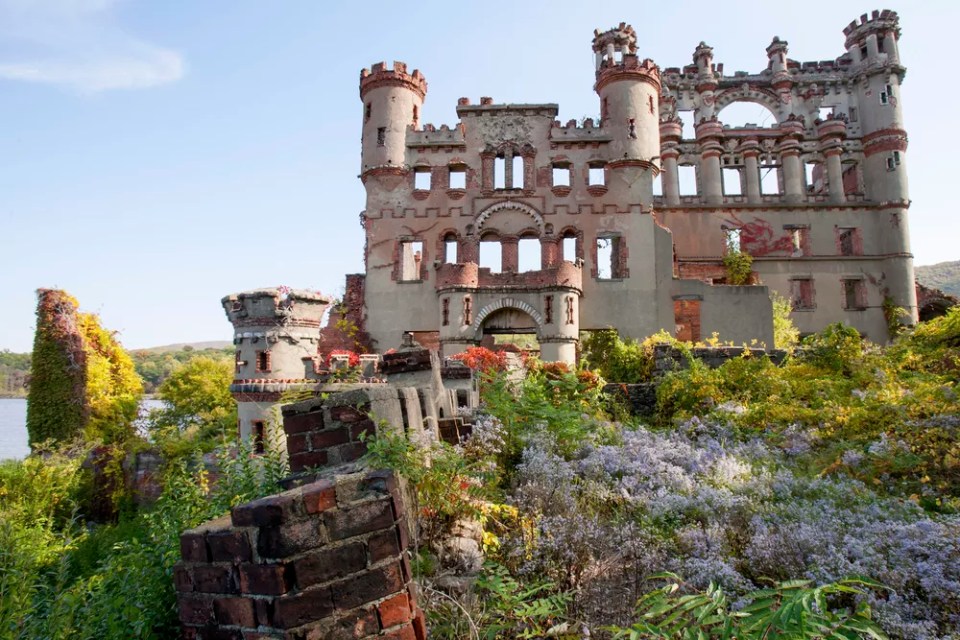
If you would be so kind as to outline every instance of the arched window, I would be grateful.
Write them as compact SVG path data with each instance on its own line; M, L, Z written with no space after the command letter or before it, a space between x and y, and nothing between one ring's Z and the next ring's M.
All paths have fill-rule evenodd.
M575 263L578 257L577 250L577 235L575 231L570 228L562 233L562 260Z
M533 234L525 234L519 239L518 246L518 272L533 271L541 270L541 245L539 237Z
M479 268L488 268L493 273L500 273L502 270L502 247L500 239L498 235L494 233L488 233L481 238L479 250Z
M458 240L456 234L452 232L449 232L443 237L444 259L444 263L450 264L454 264L458 262Z
M734 128L755 127L767 128L777 124L776 116L765 106L757 103L746 101L738 101L725 106L718 112L717 117L721 124Z

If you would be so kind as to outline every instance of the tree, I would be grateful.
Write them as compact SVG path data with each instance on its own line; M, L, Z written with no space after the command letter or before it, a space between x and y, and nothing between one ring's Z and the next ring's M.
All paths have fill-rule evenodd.
M154 440L181 437L205 439L217 438L234 430L237 418L236 404L228 388L233 380L233 369L231 363L199 355L176 369L159 387L159 397L166 403L166 407L152 414L152 427Z

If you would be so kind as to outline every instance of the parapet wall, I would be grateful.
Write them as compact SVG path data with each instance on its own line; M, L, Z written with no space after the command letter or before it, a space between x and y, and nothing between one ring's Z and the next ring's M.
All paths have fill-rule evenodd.
M176 565L174 575L184 639L250 639L321 640L384 638L426 640L424 617L419 609L407 553L409 535L403 495L398 481L390 471L376 471L325 478L307 485L236 507L230 514L181 535L181 561Z

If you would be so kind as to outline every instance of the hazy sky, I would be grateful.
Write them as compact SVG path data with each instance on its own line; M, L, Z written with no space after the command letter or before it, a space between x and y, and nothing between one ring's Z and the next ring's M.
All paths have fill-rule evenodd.
M380 60L402 60L424 72L430 86L421 121L454 125L457 97L493 96L496 102L559 102L561 120L598 115L590 45L593 30L629 21L638 32L639 53L664 67L687 65L698 42L706 40L727 72L763 70L767 63L764 50L775 34L790 42L790 57L799 61L834 59L843 52L843 27L862 13L885 7L857 2L520 2L355 2L219 0L0 0L0 349L30 350L37 287L64 287L132 349L176 342L230 339L232 333L218 302L225 293L280 284L341 294L344 273L362 271L363 234L358 219L365 200L358 174L362 107L358 97L358 70ZM901 14L901 57L908 70L901 99L910 140L911 234L917 265L959 259L960 226L954 218L954 140L943 137L960 97L950 61L960 3L923 1L888 6Z

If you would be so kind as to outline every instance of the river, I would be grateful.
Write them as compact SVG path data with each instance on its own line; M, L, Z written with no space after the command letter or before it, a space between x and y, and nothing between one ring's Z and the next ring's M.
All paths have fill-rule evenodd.
M27 400L23 398L4 399L0 397L0 460L7 459L22 459L29 453L28 438L26 427ZM151 409L160 407L164 404L159 400L145 399L141 405L141 413Z

